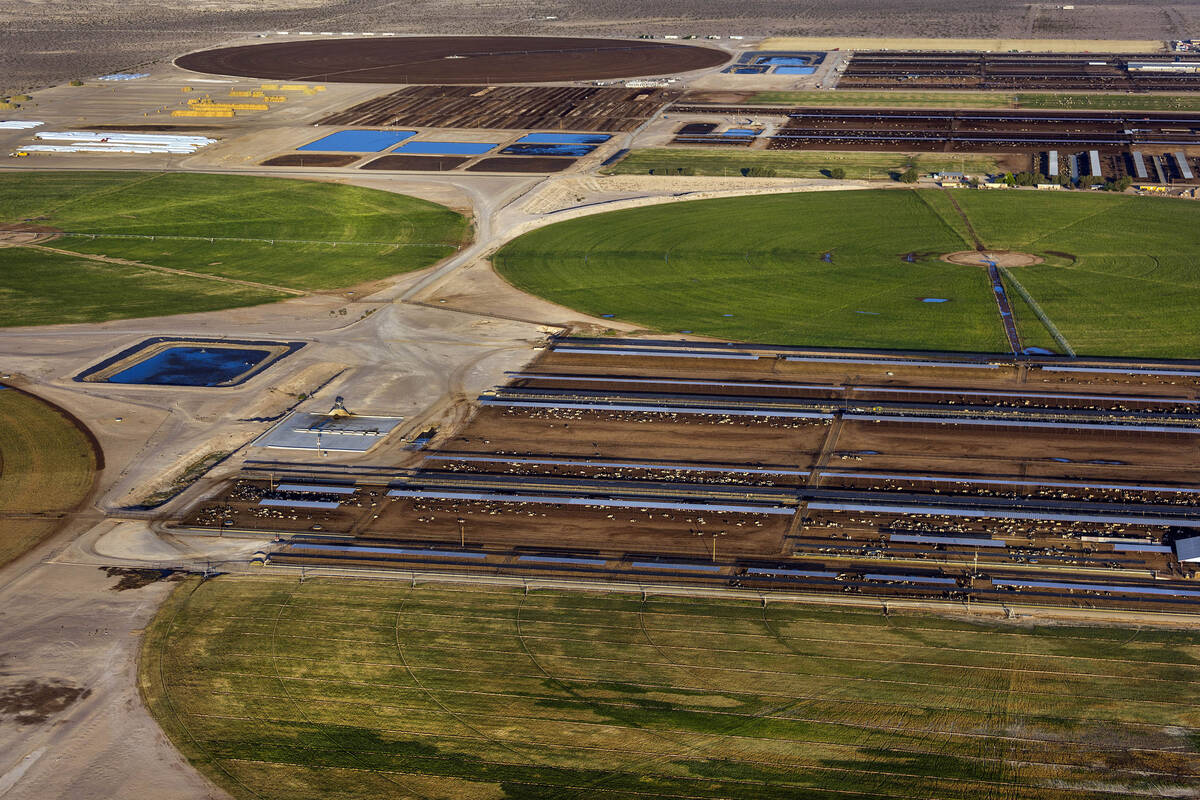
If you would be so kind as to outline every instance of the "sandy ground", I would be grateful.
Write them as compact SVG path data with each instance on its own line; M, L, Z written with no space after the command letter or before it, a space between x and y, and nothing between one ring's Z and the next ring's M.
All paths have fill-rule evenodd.
M1155 39L1100 39L958 38L924 38L849 36L789 36L767 38L758 45L759 50L917 50L939 51L978 50L996 52L1020 51L1033 52L1149 53L1163 50L1163 42Z
M994 42L1006 40L1111 38L1116 32L1132 40L1162 40L1196 35L1200 7L1190 1L1162 5L1150 0L1103 0L1069 10L1055 4L997 3L992 0L882 0L870 4L857 0L837 0L798 7L787 0L684 0L650 5L619 0L580 3L569 0L515 0L505 3L478 3L465 0L414 0L400 4L389 0L303 0L296 2L249 3L239 0L71 3L66 0L0 0L0 17L7 21L0 33L0 91L50 86L72 78L94 77L111 71L141 68L180 53L268 31L384 32L461 34L682 35L746 36L745 44L760 36L889 37L893 40L937 34Z
M266 430L273 419L297 403L299 393L311 395L299 408L327 412L337 395L356 413L399 415L415 423L494 384L506 369L520 368L544 333L538 326L418 306L361 302L320 295L253 309L121 322L102 325L56 326L9 331L0 340L0 357L16 383L75 412L98 436L110 465L102 477L98 507L109 512L140 501L164 480L208 452L236 450ZM78 371L148 337L168 333L183 336L220 336L306 342L303 348L242 385L222 390L126 386L72 381Z
M152 797L164 800L227 797L185 763L144 708L138 693L135 661L142 631L173 584L167 581L117 592L112 588L120 580L94 565L39 564L10 578L0 586L0 720L0 797L10 800L78 799Z

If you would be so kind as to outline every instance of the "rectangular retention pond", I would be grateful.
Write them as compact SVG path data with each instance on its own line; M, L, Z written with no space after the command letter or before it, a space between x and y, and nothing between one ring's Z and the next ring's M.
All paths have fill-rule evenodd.
M503 149L501 153L507 155L542 156L558 156L579 157L587 155L596 149L596 145L582 144L527 143L515 143Z
M190 386L214 386L226 383L254 368L271 354L268 350L233 348L208 348L201 346L178 346L169 348L112 375L107 380L112 383Z
M516 141L521 144L602 144L608 141L612 136L605 134L580 134L558 133L531 133L523 136Z
M165 386L222 387L240 384L303 346L303 342L286 342L201 339L182 337L154 337L124 350L89 368L75 377L76 381Z
M331 134L296 149L303 151L348 152L380 152L415 135L417 131L405 130L384 131L380 130L348 130Z

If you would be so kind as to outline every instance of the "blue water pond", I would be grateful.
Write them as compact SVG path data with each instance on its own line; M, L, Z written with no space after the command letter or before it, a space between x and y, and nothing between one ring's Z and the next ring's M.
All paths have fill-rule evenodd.
M380 152L414 135L415 131L402 130L390 131L368 130L347 130L329 135L298 148L303 151L346 152Z
M188 386L216 386L230 381L261 363L270 354L268 350L233 348L219 348L196 346L176 346L168 348L109 377L108 381L113 383Z
M518 139L516 143L527 144L601 144L608 141L612 136L604 134L579 134L557 133L530 133Z
M755 63L776 66L804 67L812 65L813 58L809 56L796 56L779 55L775 56L768 56L758 59Z
M501 150L501 154L512 155L541 156L562 156L579 157L587 155L596 149L596 145L576 144L526 143L516 143Z

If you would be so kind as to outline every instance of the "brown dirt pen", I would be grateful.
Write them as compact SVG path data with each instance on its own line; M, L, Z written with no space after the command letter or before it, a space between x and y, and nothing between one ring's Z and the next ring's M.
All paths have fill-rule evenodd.
M961 589L1005 595L992 580L1034 576L1046 580L1153 583L1153 574L1184 587L1187 569L1166 550L1117 550L1108 538L1160 546L1171 538L1164 526L1117 522L958 516L934 511L809 510L805 500L794 515L721 506L732 503L786 504L799 495L850 505L875 503L1019 507L1115 515L1121 507L1194 517L1200 471L1187 457L1194 435L1111 429L1008 427L847 418L812 419L750 414L571 408L574 397L585 403L708 403L715 409L790 403L853 403L855 408L926 409L938 417L969 405L971 413L1068 415L1087 420L1123 413L1195 414L1194 380L1079 376L1013 367L987 370L860 363L802 363L766 358L745 362L629 355L620 357L549 351L532 368L541 378L521 377L492 393L492 399L547 399L555 407L483 406L462 429L442 432L415 470L380 470L330 509L260 506L259 500L273 495L265 473L250 472L184 514L183 526L326 536L348 533L384 550L344 557L363 567L395 560L435 565L438 557L388 546L483 550L488 560L441 564L488 573L520 568L520 553L573 553L597 560L609 574L636 574L635 561L660 558L719 564L720 575L692 573L688 578L771 589L744 569L767 563L845 577L808 587L814 591L960 599ZM1061 602L1177 610L1193 600L1069 596ZM893 541L892 535L999 538L998 546ZM938 577L925 587L863 577L868 573L912 572ZM548 495L616 500L615 505L496 498L497 494ZM294 564L331 558L297 543L271 559ZM320 483L325 468L300 466L293 479ZM393 486L416 488L417 497L387 495ZM654 507L641 499L709 504Z
M677 73L721 65L730 59L728 53L708 47L633 40L542 37L464 37L460 36L305 40L241 46L195 52L176 59L177 66L199 72L277 80L399 84L410 83L516 83L591 80Z
M332 168L345 167L359 160L362 156L355 154L328 154L292 153L273 157L262 162L261 166L298 167L313 167Z
M635 129L679 94L669 90L583 87L525 87L472 85L468 86L411 86L366 101L321 119L320 124L329 125L437 127L441 128L534 129L582 131L625 131Z

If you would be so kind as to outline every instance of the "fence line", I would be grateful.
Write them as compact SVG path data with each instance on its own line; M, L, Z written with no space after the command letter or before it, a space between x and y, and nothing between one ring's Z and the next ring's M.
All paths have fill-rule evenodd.
M220 241L267 243L273 245L279 243L287 244L354 245L400 247L449 247L460 251L461 245L447 243L406 242L340 241L224 237L130 234L94 233L70 232L56 232L56 235L89 238L145 239L150 241L163 240L204 241L211 243Z

